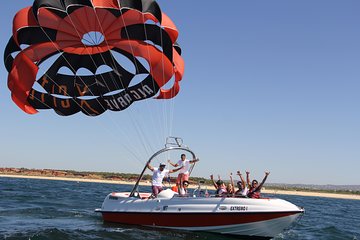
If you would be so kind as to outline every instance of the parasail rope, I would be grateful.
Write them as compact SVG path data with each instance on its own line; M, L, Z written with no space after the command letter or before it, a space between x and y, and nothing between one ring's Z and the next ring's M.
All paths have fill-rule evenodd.
M147 146L151 147L147 138L146 137L142 128L138 121L132 115L133 109L128 109L130 117L132 121L134 127L140 137L142 145L146 151L148 151ZM174 101L172 98L170 102L169 112L172 114L167 120L166 100L163 106L163 117L165 124L161 124L160 121L160 126L166 127L169 131L170 134L172 131L173 109L174 111ZM62 52L51 39L47 34L45 30L40 26L40 27L49 40L51 41L57 50L68 64L68 65L76 76L76 72L74 68L62 53ZM111 58L114 64L113 68L117 68L114 57L110 51L110 47L107 41L99 19L96 13L96 9L93 7L94 12L104 37L105 42L109 50ZM124 26L128 39L130 39L126 24L120 6L119 0L118 1L119 9ZM88 50L87 46L82 42L86 51L88 52L88 55L93 62L94 66L98 67L91 54ZM70 15L66 12L74 28L80 39L82 39ZM123 134L126 134L113 118L110 114L110 118L114 124L116 126L121 129ZM160 26L159 30L161 35L161 46L163 49L163 42L162 29ZM128 151L139 161L140 161L138 157L133 151L128 148ZM116 86L118 86L117 82L112 74L110 74L111 79ZM89 115L86 109L85 109L76 101L74 101L81 109ZM110 93L110 89L102 74L101 77ZM145 22L143 21L145 36L146 40L148 40L147 33L145 27ZM87 85L82 78L81 75L77 75L84 85L87 86ZM97 98L96 100L105 112L106 110L99 101L99 99ZM44 72L47 77L55 84L59 87L59 85L54 81ZM132 53L135 59L133 48L130 43L129 43ZM106 63L101 52L100 51L100 55L105 64ZM162 54L162 61L163 67L164 65L164 57ZM95 96L92 92L90 88L88 88L90 93ZM72 98L66 91L65 95ZM135 67L138 69L136 62L134 62ZM163 131L164 138L166 135L164 129ZM95 33L95 41L97 41L97 36ZM148 109L150 111L149 103L147 103ZM151 62L151 56L148 51L150 60ZM91 35L90 40L94 41ZM120 75L120 82L123 86ZM164 77L164 67L163 68L162 67ZM85 39L84 40L90 43L92 43ZM153 124L155 120L152 118ZM154 116L151 113L150 115L152 117ZM112 129L108 131L113 132ZM121 87L125 90L124 86ZM131 139L129 136L127 139ZM142 15L144 20L144 15ZM171 121L170 123L167 121Z
M132 113L132 109L129 109L129 115L132 121L131 121L137 132L140 137L143 137L142 130L140 126L139 128L139 124L136 125L137 122L134 120L131 114ZM66 12L69 17L70 21L79 37L81 40L81 36L76 27L70 15ZM87 46L83 43L83 44L85 48L88 52L89 56L96 67L98 68L95 61L94 62L93 58L88 50ZM111 115L110 118L117 127L118 128L122 130L122 129L117 123ZM102 75L102 78L108 89L110 92L110 90L105 80ZM103 57L101 52L100 51L100 55L102 59L104 62L105 64L105 60ZM146 146L142 140L142 143L146 151ZM105 35L103 30L101 29L102 32L104 36L104 40L105 39ZM95 11L95 16L97 16L96 12L94 8L95 7L91 8ZM106 42L108 49L110 49L109 44L108 46L107 40ZM131 137L127 136L127 139L131 139ZM118 86L115 80L114 85L115 83L117 87ZM97 18L99 23L100 23L98 16ZM134 53L132 50L132 54L134 57ZM113 77L111 75L112 80L114 81ZM139 161L143 163L144 162L138 159ZM115 69L116 68L116 64L114 64ZM109 54L112 56L111 53ZM114 62L115 60L113 59L112 57L113 60ZM124 131L121 132L125 133ZM100 25L101 28L101 24L98 25ZM123 86L122 86L123 88L125 87ZM140 131L139 129L140 127Z
M126 23L121 10L120 5L121 7L119 0L118 0L119 10L121 14L121 18L123 22L124 28L128 39L130 39L129 34L128 32ZM149 146L151 148L151 152L155 152L154 151L151 147L151 145L149 141L147 139L145 135L144 135L143 139L142 137L144 144L144 148L147 149L146 146ZM131 50L133 57L134 55L134 51L130 43L129 42L129 46ZM149 111L151 111L149 105L147 104ZM151 61L151 56L149 53L149 58ZM149 64L150 70L151 68L151 64ZM148 39L147 36L148 35L146 35L146 39ZM140 130L143 132L141 128L140 126ZM143 24L144 26L145 29L145 24ZM152 116L152 114L149 115ZM143 18L144 20L144 15ZM161 123L160 126L161 128ZM146 30L145 33L146 34Z
M59 53L62 54L62 52L51 39L43 28L40 25L40 27L49 40L50 40ZM130 152L132 156L134 156L137 161L140 161L140 163L142 164L143 162L141 161L140 160L139 156L136 155L135 152L128 147L124 146ZM62 55L61 56L68 64L73 72L77 72L75 70L67 59ZM116 126L120 129L121 129L117 124L117 123L110 115L110 118L114 124ZM81 75L78 75L79 78L86 87L87 85L82 78ZM78 106L88 114L89 114L82 106L75 101ZM104 110L106 110L101 104L97 98L96 99L96 100L102 108ZM73 23L71 24L73 25L75 30L81 39L81 37ZM92 57L90 53L89 54L90 57L94 63L94 65L98 67ZM59 85L49 77L50 81L51 79L59 88ZM90 88L89 89L90 93L94 96L95 96L92 92ZM84 44L85 49L87 49L86 45ZM105 80L102 75L102 77L105 83ZM110 91L109 87L107 85L108 90ZM109 132L114 132L110 130L109 130ZM71 23L72 21L70 16ZM72 97L68 95L69 94L66 94L70 97ZM126 139L130 139L132 138L128 138Z

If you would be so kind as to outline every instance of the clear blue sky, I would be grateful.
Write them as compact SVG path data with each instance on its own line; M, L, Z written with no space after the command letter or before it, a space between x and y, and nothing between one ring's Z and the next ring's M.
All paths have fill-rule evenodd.
M36 115L26 115L10 100L10 92L7 87L7 74L2 59L0 89L0 167L48 168L121 172L139 172L150 155L163 146L164 138L169 134L183 137L185 142L196 152L201 160L194 171L194 175L206 177L213 173L226 178L230 171L249 170L254 178L262 178L265 170L270 170L269 182L329 184L360 184L360 0L249 1L230 0L226 1L182 0L175 1L161 0L160 5L176 24L180 32L179 41L182 47L186 66L180 93L176 99L167 102L154 100L137 103L124 112L107 112L99 117L87 117L81 114L68 117L60 117L51 111L43 111ZM2 2L0 37L1 56L11 33L13 15L21 8L33 4L30 0Z

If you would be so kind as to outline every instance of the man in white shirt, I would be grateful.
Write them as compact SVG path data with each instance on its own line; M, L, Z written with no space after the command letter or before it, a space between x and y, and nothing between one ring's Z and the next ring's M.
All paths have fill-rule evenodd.
M153 167L148 163L147 166L153 173L152 178L152 192L154 197L158 197L156 196L163 190L162 185L163 178L170 173L172 173L180 170L182 167L175 169L171 170L165 169L166 164L164 163L160 163L159 168Z
M237 182L237 185L238 189L235 193L235 196L238 197L247 197L248 191L249 193L249 189L248 187L250 183L249 182L249 173L248 171L246 172L247 176L247 183L245 183L245 181L240 171L237 171L237 175L240 177L240 181Z
M186 159L186 155L185 154L181 154L181 159L175 164L174 164L169 160L168 159L169 164L175 167L181 166L182 167L180 172L177 178L176 184L179 192L180 194L180 190L182 187L182 183L189 180L189 176L190 164L192 164L199 161L199 159L195 159L191 160Z

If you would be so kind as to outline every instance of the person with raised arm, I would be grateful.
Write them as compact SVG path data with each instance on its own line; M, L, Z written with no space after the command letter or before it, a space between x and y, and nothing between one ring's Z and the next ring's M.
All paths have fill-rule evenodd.
M232 176L232 173L230 173L230 181L227 186L227 190L229 198L230 197L234 197L235 194L234 183Z
M251 186L251 187L247 196L250 198L261 198L261 189L263 186L267 178L270 173L271 172L267 172L269 171L265 172L265 176L261 183L259 185L257 180L253 180Z
M250 189L251 187L250 178L249 174L250 176L250 172L248 171L246 171L246 183L248 188Z
M213 175L210 175L210 178L216 190L216 196L218 197L222 197L227 195L227 191L225 183L220 179L216 182L215 183Z
M166 169L165 170L166 164L164 163L160 163L159 168L154 167L149 164L151 163L147 163L147 168L153 172L152 179L152 194L155 198L163 189L162 185L163 179L164 177L170 173L176 172L183 168L182 167L175 169L170 170Z
M195 159L191 160L186 159L186 155L185 154L181 154L181 159L176 163L175 164L168 160L168 163L174 167L176 167L181 166L182 168L178 175L176 182L176 185L179 191L179 195L180 194L180 190L184 181L189 181L190 168L190 164L193 164L199 161L199 159Z
M237 185L238 189L235 193L235 197L247 197L247 195L249 190L248 185L245 181L240 171L237 171L237 175L240 177L240 181L237 182ZM249 172L246 172L248 177L249 173Z

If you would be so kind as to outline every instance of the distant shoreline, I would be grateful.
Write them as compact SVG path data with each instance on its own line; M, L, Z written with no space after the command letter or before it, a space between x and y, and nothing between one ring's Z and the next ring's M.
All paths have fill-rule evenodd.
M277 195L277 194L288 195L300 196L319 197L342 199L360 200L360 195L348 194L326 193L311 191L312 192L302 191L291 191L271 189L262 189L262 193L268 194L272 194ZM136 181L113 180L90 179L84 178L78 178L56 177L35 176L23 175L12 175L0 174L0 177L9 178L14 178L37 179L47 180L64 181L87 182L99 183L120 184L134 185ZM150 182L141 182L140 185L145 186L151 186ZM190 188L195 188L196 186L194 185ZM212 186L207 188L212 189Z

